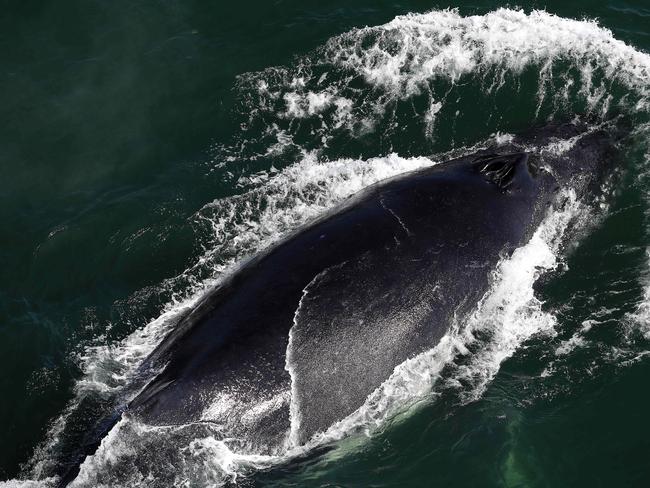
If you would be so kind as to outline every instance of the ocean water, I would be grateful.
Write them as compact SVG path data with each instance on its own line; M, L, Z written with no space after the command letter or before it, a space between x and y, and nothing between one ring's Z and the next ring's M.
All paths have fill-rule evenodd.
M499 265L491 289L471 316L455 327L439 346L403 364L360 410L306 445L264 456L245 443L221 439L208 424L157 429L125 420L116 426L95 455L84 463L75 486L443 487L650 487L650 86L650 6L646 0L599 2L524 2L506 5L486 0L448 4L421 1L221 2L68 1L6 2L0 20L0 161L2 165L0 254L0 478L4 486L55 486L62 461L94 421L134 394L134 370L183 313L240 260L274 242L371 183L469 151L548 121L582 120L594 127L614 117L624 117L631 133L622 142L621 178L613 195L594 216L569 193L565 207L549 215L531 241ZM538 150L563 151L563 144ZM227 401L214 412L228 412Z

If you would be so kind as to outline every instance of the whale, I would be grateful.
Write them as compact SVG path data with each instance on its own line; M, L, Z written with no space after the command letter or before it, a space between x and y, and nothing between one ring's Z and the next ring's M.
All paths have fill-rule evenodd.
M436 346L454 323L471 313L490 287L497 264L527 242L548 213L559 204L564 189L596 202L616 170L617 150L611 130L568 123L535 129L480 150L374 184L236 267L187 312L140 366L141 374L151 378L87 443L81 457L92 454L114 422L126 416L148 425L160 426L207 422L222 426L230 437L244 438L260 452L272 453L305 443L356 411L400 364ZM530 148L551 147L555 141L566 141L570 148L562 152ZM78 466L62 478L64 486L78 471ZM253 416L248 414L252 405L265 405Z

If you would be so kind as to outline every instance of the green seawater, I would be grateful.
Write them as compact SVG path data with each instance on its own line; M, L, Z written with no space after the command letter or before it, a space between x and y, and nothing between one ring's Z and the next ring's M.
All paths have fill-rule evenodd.
M3 2L0 18L0 378L0 478L15 487L30 480L48 487L59 472L55 437L79 442L92 420L105 414L121 393L130 369L138 360L133 334L211 284L228 266L324 211L338 199L336 188L356 176L299 181L310 167L336 162L338 170L395 154L406 159L472 146L497 132L512 133L546 122L579 116L593 122L624 113L635 130L648 124L650 85L650 5L647 0L521 2L509 5L491 1L456 2L360 0L211 2L207 1L11 1ZM542 276L533 286L542 311L555 319L552 332L534 333L517 345L471 401L461 399L475 382L457 374L467 359L445 369L433 390L371 432L363 427L331 445L262 468L249 463L222 477L225 484L267 487L650 487L650 322L648 283L650 132L647 128L626 139L619 186L599 221L572 246L563 246L557 269ZM354 29L388 24L398 16L456 9L455 15L484 17L503 7L529 15L537 9L584 24L624 44L607 45L592 59L593 79L588 87L579 54L596 48L589 39L544 71L545 57L516 69L509 65L415 81L413 65L390 75L419 88L371 80L353 67L335 65L334 56L348 47L365 60L379 34ZM183 464L129 478L115 465L103 465L105 486L120 486L125 479L136 479L141 486L218 486L219 466L200 451L194 467ZM631 83L602 67L623 47L639 55L622 66L649 63ZM315 99L290 110L291 96L310 92L330 96L325 108ZM410 62L422 66L429 51L412 51ZM383 53L398 55L400 35ZM540 99L541 78L547 91Z

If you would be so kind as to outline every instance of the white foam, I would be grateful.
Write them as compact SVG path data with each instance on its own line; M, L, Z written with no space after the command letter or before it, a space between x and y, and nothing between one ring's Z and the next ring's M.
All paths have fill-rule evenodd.
M588 343L588 342L584 335L594 328L592 327L600 322L594 319L589 319L582 322L580 329L573 334L569 339L564 341L558 345L555 351L555 356L565 356L572 352L577 348L585 347Z
M17 480L17 479L6 481L0 481L0 488L49 488L55 486L57 480L54 478L48 478L39 481L27 480Z
M387 24L353 30L329 40L324 47L305 57L292 68L274 68L260 73L245 75L265 87L248 111L253 118L262 113L271 113L285 119L318 118L324 126L314 129L325 145L336 133L331 126L344 127L354 135L362 135L381 127L385 130L393 130L379 124L382 116L393 108L395 101L422 95L428 97L428 107L422 114L425 136L432 139L439 112L447 106L447 96L463 77L470 76L481 80L483 95L488 96L501 90L509 79L516 79L526 69L535 68L538 75L536 117L545 101L557 110L579 99L593 116L606 118L614 104L632 112L647 112L650 107L650 55L614 38L612 32L592 20L566 19L538 9L528 13L522 10L501 8L487 14L463 17L454 9L399 16ZM326 108L344 101L345 109L331 117L323 113ZM629 91L622 99L615 98L609 89L617 83ZM326 76L315 66L335 70L335 76ZM357 89L360 76L369 85L365 90ZM276 99L284 99L286 107L278 113ZM442 80L446 82L440 94L434 84ZM394 120L389 124L396 128L400 123ZM454 122L446 116L444 124ZM555 85L561 79L561 89Z
M641 333L646 340L650 340L650 272L646 272L646 276L641 278L644 280L644 290L642 299L634 312L628 315L628 317L637 330ZM650 270L650 248L646 249L647 262L647 266Z
M456 82L463 75L496 66L505 68L511 73L518 74L531 65L542 65L541 76L550 75L551 63L557 60L569 60L573 66L581 68L585 94L595 94L590 88L591 76L595 68L603 69L608 79L619 79L631 88L635 88L647 93L650 74L650 56L614 38L611 31L598 25L595 21L566 19L537 9L528 14L521 10L501 8L485 15L462 17L456 9L400 16L385 25L356 30L331 40L329 45L332 61L362 74L372 84L383 87L400 96L407 96L420 92L426 81L437 78L446 78ZM377 39L372 45L361 48L361 42L368 42L369 34Z
M641 274L640 279L643 290L643 296L637 306L635 311L627 315L628 323L632 332L638 331L645 339L650 341L650 247L646 247L646 268L645 272ZM643 164L637 176L637 182L641 188L642 193L648 206L646 209L646 235L650 235L650 129L650 122L637 127L635 133L637 140L642 146L645 152L643 160Z
M230 446L236 439L224 438L213 425L207 423L160 427L145 426L128 417L122 419L102 441L96 453L85 460L77 477L70 486L74 488L121 486L147 486L153 482L160 483L165 482L172 486L220 486L229 481L235 481L239 474L250 468L259 469L281 461L281 457L242 453ZM113 470L119 465L123 469Z

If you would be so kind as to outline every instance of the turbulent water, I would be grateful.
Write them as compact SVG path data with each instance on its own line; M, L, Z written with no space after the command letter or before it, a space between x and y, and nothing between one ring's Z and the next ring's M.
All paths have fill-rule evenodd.
M650 365L650 9L642 2L615 1L599 7L558 2L503 8L484 1L450 7L426 3L300 2L238 6L206 2L96 2L8 6L2 22L2 112L5 123L0 151L3 170L0 290L1 425L0 474L7 486L53 486L64 460L94 422L134 396L146 380L137 366L175 324L177 318L241 261L377 181L510 139L511 134L552 121L581 120L594 129L612 118L623 119L630 132L621 143L621 178L611 198L594 206L568 191L527 244L499 263L489 291L470 316L457 321L439 345L397 367L358 411L302 445L288 432L287 443L268 452L251 439L224 434L211 420L244 424L281 405L291 405L292 418L300 418L290 390L244 405L234 392L218 392L202 423L154 428L131 419L120 421L83 467L73 486L554 486L650 486L650 394L646 389ZM533 151L563 153L576 141L557 140Z

